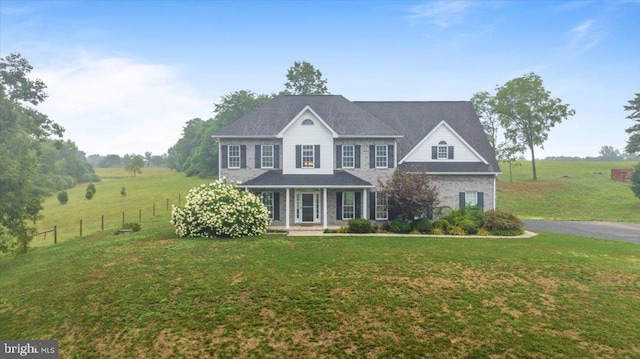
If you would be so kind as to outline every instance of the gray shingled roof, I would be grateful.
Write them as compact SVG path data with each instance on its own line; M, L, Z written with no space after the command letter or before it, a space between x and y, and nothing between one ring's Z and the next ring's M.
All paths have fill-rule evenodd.
M339 136L383 136L396 137L400 135L398 131L391 128L382 121L340 95L280 95L234 122L214 135L222 137L234 136L243 137L268 137L275 136L289 124L305 107L310 106Z
M363 108L368 112L382 120L391 127L401 132L404 137L398 140L399 148L398 158L401 159L441 122L444 121L450 126L489 163L493 170L490 172L500 172L499 167L492 149L473 106L470 101L441 101L419 102L377 102L355 101L353 103Z
M258 188L263 187L280 188L303 187L307 188L312 187L341 187L370 188L374 187L372 184L347 172L337 170L332 174L290 174L284 175L281 170L271 170L255 178L243 183L241 187Z
M431 173L435 174L442 173L476 173L480 174L485 173L495 173L499 172L499 169L495 169L491 164L486 164L479 162L437 162L417 162L416 163L408 162L398 165L398 169L403 171L416 172Z

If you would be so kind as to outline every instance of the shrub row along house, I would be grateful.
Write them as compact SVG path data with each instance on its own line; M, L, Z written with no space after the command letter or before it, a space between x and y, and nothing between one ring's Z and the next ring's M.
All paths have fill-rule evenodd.
M430 182L438 188L440 205L454 207L476 205L485 210L495 209L496 177L500 172L495 156L472 104L467 101L443 102L372 102L350 101L339 95L281 95L234 122L214 135L219 141L219 177L241 182L241 186L261 195L273 221L271 226L280 226L289 229L295 225L342 226L355 217L369 219L380 225L390 219L384 198L378 195L379 184L387 181L396 169L427 173Z

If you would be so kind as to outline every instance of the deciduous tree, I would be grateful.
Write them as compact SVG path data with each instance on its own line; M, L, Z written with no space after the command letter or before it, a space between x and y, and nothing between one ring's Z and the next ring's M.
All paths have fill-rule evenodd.
M552 127L575 114L575 110L569 108L568 104L563 103L561 99L551 97L551 93L544 88L542 78L532 72L521 77L511 80L496 89L496 109L500 117L501 124L505 130L505 138L514 144L526 146L530 150L532 162L533 181L537 180L535 156L535 147L543 148L549 132Z
M630 135L625 148L626 152L630 154L640 153L640 93L636 93L634 99L628 101L629 105L624 105L624 110L632 112L625 118L638 122L636 124L626 129L626 132Z
M286 76L288 81L285 84L285 94L298 95L322 95L329 94L326 86L327 82L327 79L323 79L320 70L315 69L313 65L305 61L299 62L295 61L293 66L289 68Z
M495 97L485 90L474 94L471 101L479 117L483 127L487 135L489 141L496 154L498 153L498 136L500 128L499 114L496 111Z
M144 166L144 157L140 155L129 155L125 156L125 170L133 173L134 177L138 174L142 173L142 170L141 170Z

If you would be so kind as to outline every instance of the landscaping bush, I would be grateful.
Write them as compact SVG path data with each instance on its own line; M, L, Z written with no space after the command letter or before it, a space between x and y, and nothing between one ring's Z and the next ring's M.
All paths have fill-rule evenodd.
M68 202L68 195L66 191L62 191L57 194L57 198L60 203L64 205L65 204Z
M433 235L444 235L445 233L443 229L441 228L433 227L430 233Z
M94 184L92 183L90 183L87 187L86 191L88 192L92 192L94 195L96 192L96 188Z
M451 224L445 219L438 219L432 223L432 228L434 229L438 229L442 231L442 233L433 233L433 229L431 234L447 234L451 228Z
M68 189L73 187L77 184L74 178L70 176L66 175L53 175L50 180L50 186L55 190L60 190L60 191Z
M357 219L353 219L349 220L348 225L348 229L349 233L371 233L372 231L372 226L370 221L366 219L359 218Z
M133 231L133 232L137 232L141 230L141 226L140 223L136 222L131 222L123 224L122 229L129 229Z
M393 220L390 226L389 231L393 233L409 233L411 230L411 225L408 223L404 221L400 220Z
M430 220L426 218L419 218L421 219L414 220L411 225L413 231L418 231L416 232L423 234L429 234L432 228L432 224Z
M468 234L475 234L483 225L485 216L484 211L475 206L467 206L451 210L447 215L442 218L451 224L451 225L460 227Z
M126 196L126 188L124 187L122 187L120 191L121 196Z
M506 212L493 210L485 212L484 224L482 228L494 235L509 236L519 235L524 233L524 224L513 214Z
M93 198L94 194L94 192L87 190L85 194L85 198L88 200L91 200Z
M261 202L260 198L248 191L240 190L237 183L227 184L225 178L214 182L191 189L186 197L184 207L172 206L171 222L175 227L177 234L182 237L236 237L257 236L265 233L269 224L269 211Z
M448 233L450 235L465 235L466 233L464 229L462 227L458 226L452 226Z

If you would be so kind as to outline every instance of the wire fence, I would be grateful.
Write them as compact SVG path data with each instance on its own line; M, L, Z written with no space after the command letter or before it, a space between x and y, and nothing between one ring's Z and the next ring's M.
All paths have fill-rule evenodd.
M142 223L143 215L147 218L156 218L157 212L161 210L162 206L157 206L156 201L144 209L140 208L136 211L135 210L123 211L116 215L106 215L102 214L98 217L96 216L79 219L76 224L61 225L57 224L50 229L42 231L33 235L32 239L36 239L41 235L43 240L47 241L47 234L53 233L49 237L53 236L53 243L57 244L60 234L64 232L72 238L77 236L82 237L85 235L108 230L117 230L121 233L127 234L131 231L121 230L125 224L133 222ZM170 201L167 197L164 208L168 212L170 209ZM181 205L182 196L178 193L178 205ZM70 235L68 233L76 233Z

